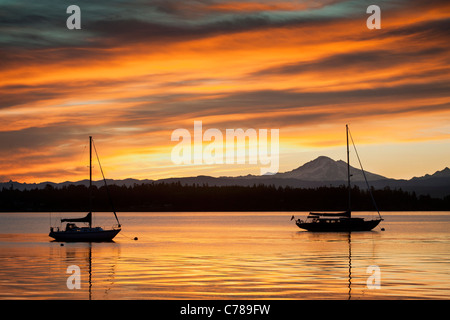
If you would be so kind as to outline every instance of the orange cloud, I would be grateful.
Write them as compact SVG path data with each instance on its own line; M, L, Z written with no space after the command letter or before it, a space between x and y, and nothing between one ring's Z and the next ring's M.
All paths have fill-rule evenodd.
M89 135L93 135L103 152L105 167L115 178L140 177L154 178L205 173L218 176L225 173L246 174L250 167L176 167L170 161L170 133L177 128L191 128L194 120L202 120L205 126L221 129L243 127L280 129L280 142L286 155L311 149L327 151L344 144L341 133L344 123L353 123L359 132L360 141L368 145L388 142L409 143L425 141L448 141L448 127L450 98L449 83L448 4L440 3L438 8L431 3L416 1L409 5L383 11L382 30L368 30L365 25L366 15L343 17L338 15L313 19L259 20L247 15L252 12L299 11L322 8L331 10L338 1L312 2L218 2L196 9L200 16L209 15L213 23L181 25L183 19L194 19L190 15L174 22L158 25L154 22L130 21L129 30L118 30L128 25L123 20L116 26L117 36L99 21L90 26L99 34L78 46L42 47L10 50L18 53L15 59L9 55L1 67L0 88L0 151L15 156L1 156L0 170L4 179L15 178L31 182L44 179L60 180L83 178L84 172L72 160ZM244 14L235 24L222 22L210 12ZM287 169L297 167L301 164L290 161L280 164ZM135 26L143 27L133 34Z

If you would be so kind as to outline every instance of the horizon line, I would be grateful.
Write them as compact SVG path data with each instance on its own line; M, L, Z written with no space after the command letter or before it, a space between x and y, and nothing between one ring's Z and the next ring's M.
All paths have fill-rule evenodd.
M237 178L251 176L257 178L269 177L267 178L273 177L278 174L282 174L291 172L300 168L308 163L315 161L320 158L327 158L335 162L347 162L341 159L336 160L328 156L321 155L312 160L305 162L299 166L293 169L286 171L282 172L278 172L274 174L266 174L260 175L252 174L232 176L226 176L222 175L220 176L206 175L202 174L190 176L175 176L163 178L158 178L154 179L150 178L135 178L131 177L123 178L106 178L106 180L114 181L127 180L132 180L156 182L161 180L174 179L182 179L191 178L206 177L218 179L223 178ZM68 183L75 183L87 180L88 181L90 180L87 178L83 179L73 181L71 180L66 180L58 182L46 180L47 181L33 182L21 182L14 180L10 179L9 181L0 181L1 184L10 183L16 183L28 185L35 185L47 183L61 184ZM415 178L419 178L433 175L439 172L450 169L447 165L444 169L438 170L431 174L427 173L421 176L414 176L410 178L392 178L384 176L380 174L364 170L367 173L373 174L382 177L381 181L385 179L389 180L402 181L402 180L407 181L411 180ZM313 180L305 180L294 178L278 178L281 179L295 179L303 181L315 181ZM104 179L100 179L98 180L93 180L93 182L100 182ZM350 165L353 168L357 170L362 170L355 167ZM197 165L190 165L193 166L199 166Z

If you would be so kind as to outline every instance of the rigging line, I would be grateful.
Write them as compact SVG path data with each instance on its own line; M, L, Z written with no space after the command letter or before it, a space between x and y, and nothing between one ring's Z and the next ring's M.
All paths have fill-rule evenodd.
M102 168L97 151L95 145L93 138L92 141L96 155L100 170L102 174L108 197L113 211L115 217L120 228L120 226L121 226L116 213L109 190L104 174Z
M118 236L122 236L128 239L135 240L139 239L136 237L134 237L134 238L122 233L122 232L118 234Z
M367 188L369 192L374 206L377 211L380 218L381 218L381 215L379 211L374 198L371 190L367 180L366 175L359 157L356 147L351 134L350 130L349 128L349 133L354 149L359 163L365 180Z

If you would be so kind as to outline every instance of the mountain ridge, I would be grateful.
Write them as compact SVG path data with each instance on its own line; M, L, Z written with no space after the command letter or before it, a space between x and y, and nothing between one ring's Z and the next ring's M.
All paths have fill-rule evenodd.
M339 186L347 184L347 163L341 160L334 160L325 156L318 157L292 170L272 175L264 175L260 176L252 175L232 177L227 176L215 177L201 175L197 176L168 178L155 180L147 179L135 179L131 178L115 180L107 179L108 184L131 186L144 183L179 182L186 185L195 184L206 184L212 186L229 186L233 185L244 186L249 186L261 184L272 185L277 187L314 188L322 186ZM398 188L419 194L443 197L450 194L450 168L446 168L435 173L409 179L392 179L368 171L364 171L370 185L377 189L388 188ZM89 185L89 180L85 179L78 181L68 181L57 183L47 181L39 183L21 183L13 181L0 183L0 188L11 188L21 190L39 188L44 188L48 185L55 187L61 187L71 185ZM352 184L362 188L366 188L364 177L361 170L350 166L351 180ZM100 187L104 185L104 180L93 181L93 185Z
M325 181L346 180L348 174L347 163L341 160L336 161L326 156L319 156L319 157L293 170L283 173L278 173L273 176L284 178L294 178L309 181ZM364 181L364 176L362 170L356 168L350 165L350 172L353 181ZM383 176L366 171L365 172L367 181L389 179Z

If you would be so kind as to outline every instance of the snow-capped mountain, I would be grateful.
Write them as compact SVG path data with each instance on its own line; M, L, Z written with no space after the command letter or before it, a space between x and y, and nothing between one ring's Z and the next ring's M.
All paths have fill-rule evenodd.
M291 171L276 174L272 177L281 178L291 178L306 181L343 181L347 180L347 163L341 160L336 161L326 156L321 156ZM350 166L351 181L364 181L364 178L362 170ZM380 175L368 172L364 170L368 181L383 180L387 178Z

